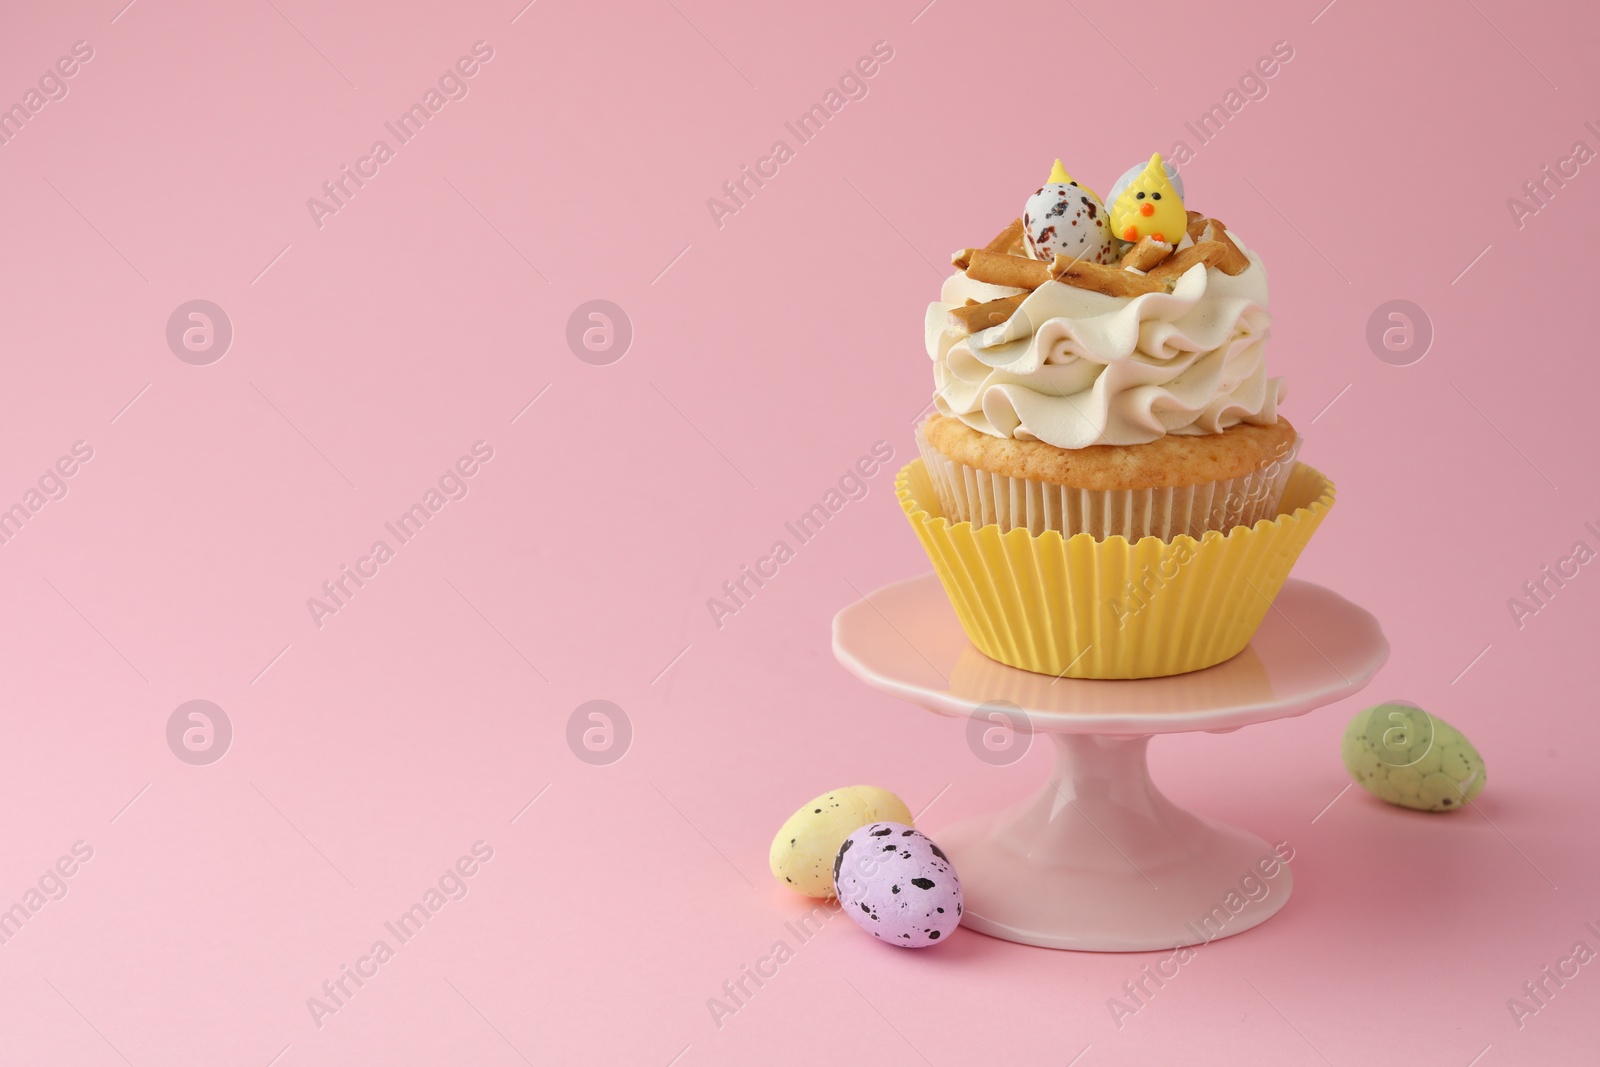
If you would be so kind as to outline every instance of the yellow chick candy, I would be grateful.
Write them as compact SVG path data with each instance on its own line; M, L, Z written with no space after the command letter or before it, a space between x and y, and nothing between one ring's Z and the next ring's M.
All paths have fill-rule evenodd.
M1125 241L1134 242L1147 236L1175 245L1183 238L1187 228L1187 215L1181 198L1168 179L1159 153L1154 153L1144 171L1125 188L1111 208L1112 233Z

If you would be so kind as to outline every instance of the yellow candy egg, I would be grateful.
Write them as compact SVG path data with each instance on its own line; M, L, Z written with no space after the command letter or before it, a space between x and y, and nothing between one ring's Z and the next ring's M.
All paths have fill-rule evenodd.
M835 790L817 797L796 811L782 826L773 840L769 855L769 866L775 878L788 887L809 897L828 898L833 896L833 865L840 848L850 834L872 822L893 822L911 826L913 817L904 802L890 791L872 786L853 786Z
M1421 811L1438 812L1456 810L1480 794L1486 782L1484 759L1458 730L1413 704L1395 701L1360 711L1349 724L1342 739L1341 754L1346 769L1362 788L1389 803Z

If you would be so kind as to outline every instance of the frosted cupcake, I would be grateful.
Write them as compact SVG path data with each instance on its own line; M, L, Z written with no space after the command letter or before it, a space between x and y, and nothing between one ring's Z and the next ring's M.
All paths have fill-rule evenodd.
M1181 181L1156 155L1114 185L1111 210L1060 166L1028 200L1022 215L984 248L963 249L926 319L926 344L935 369L935 411L917 430L920 458L900 471L896 492L968 635L982 653L1005 664L1043 673L1084 678L1142 678L1199 670L1234 656L1248 644L1296 560L1334 501L1333 485L1296 458L1301 441L1279 409L1284 383L1267 375L1263 352L1270 332L1266 275L1260 260L1219 222L1184 208Z
M935 368L936 412L921 429L918 443L948 518L982 525L1137 538L1230 529L1273 516L1299 446L1294 428L1278 415L1283 379L1267 377L1263 350L1271 331L1265 268L1221 223L1185 211L1177 183L1155 155L1144 171L1122 186L1110 212L1061 168L1029 199L1024 215L986 248L963 250L926 319L926 343Z

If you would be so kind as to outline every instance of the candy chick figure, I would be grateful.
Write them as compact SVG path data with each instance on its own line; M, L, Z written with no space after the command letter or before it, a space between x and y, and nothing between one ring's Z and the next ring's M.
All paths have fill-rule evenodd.
M1181 197L1168 179L1159 153L1155 153L1143 172L1123 190L1112 206L1111 219L1113 232L1124 241L1134 242L1147 236L1175 245L1186 234L1187 216Z
M1115 258L1108 213L1097 195L1071 178L1060 161L1056 160L1047 182L1028 199L1023 213L1024 233L1028 249L1033 258L1050 263L1058 253L1077 260L1100 264L1112 263Z

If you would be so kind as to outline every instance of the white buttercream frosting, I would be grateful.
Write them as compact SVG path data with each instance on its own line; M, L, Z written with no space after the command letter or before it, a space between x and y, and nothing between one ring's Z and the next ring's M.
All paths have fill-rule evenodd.
M1235 277L1198 264L1178 279L1172 292L1116 298L1059 282L1048 282L1029 295L1007 323L968 336L950 329L947 312L972 300L983 302L1023 292L952 275L928 310L925 340L935 368L937 410L991 436L1043 441L1061 448L1148 443L1166 434L1215 434L1240 423L1272 425L1285 392L1282 378L1267 378L1263 352L1270 330L1266 273L1258 256L1240 244L1251 265Z

